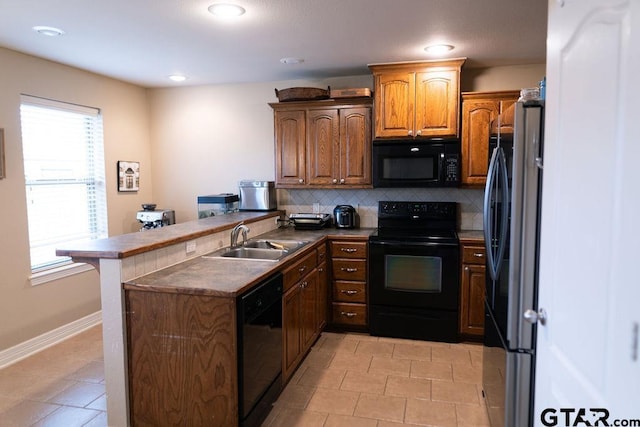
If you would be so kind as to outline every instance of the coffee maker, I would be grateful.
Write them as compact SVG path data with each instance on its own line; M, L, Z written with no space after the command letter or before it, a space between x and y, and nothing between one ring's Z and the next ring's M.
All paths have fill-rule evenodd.
M143 210L137 212L136 218L142 225L140 231L144 231L156 228L159 228L170 225L175 224L175 211L166 209L156 209L156 204L142 204Z

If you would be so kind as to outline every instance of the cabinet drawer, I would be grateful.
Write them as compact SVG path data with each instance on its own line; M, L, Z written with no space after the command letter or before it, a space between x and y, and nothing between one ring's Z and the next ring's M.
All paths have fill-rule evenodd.
M332 259L332 268L333 278L337 280L366 281L366 268L367 270L366 260L352 259L343 260L339 259Z
M367 259L367 242L355 242L335 241L331 243L331 254L332 258Z
M364 282L342 281L333 281L333 300L340 302L366 303L366 297L365 284Z
M485 264L486 260L485 246L469 246L465 245L462 249L462 264Z
M316 267L317 255L315 250L310 253L283 272L284 291L288 290L297 282L313 270Z
M326 260L327 254L327 244L323 244L318 247L316 251L317 255L317 264L319 265Z
M332 319L334 324L365 326L367 325L367 314L366 305L362 304L338 303L332 303L332 312L333 314Z

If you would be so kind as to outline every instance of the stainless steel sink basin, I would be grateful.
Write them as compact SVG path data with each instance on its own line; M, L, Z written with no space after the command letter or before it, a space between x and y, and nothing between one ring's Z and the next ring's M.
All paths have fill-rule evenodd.
M257 240L248 240L243 247L248 248L257 248L268 249L285 250L290 252L298 249L308 243L307 241L283 240L255 239Z
M242 246L233 248L229 247L221 249L208 255L204 255L203 258L217 258L238 259L264 261L278 261L288 255L293 253L310 242L304 241L257 239L248 241Z

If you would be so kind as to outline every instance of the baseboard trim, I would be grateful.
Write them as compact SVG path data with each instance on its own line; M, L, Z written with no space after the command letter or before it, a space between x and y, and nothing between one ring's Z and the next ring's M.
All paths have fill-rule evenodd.
M102 322L102 313L99 311L50 331L0 352L0 369L8 366L56 344L99 324Z

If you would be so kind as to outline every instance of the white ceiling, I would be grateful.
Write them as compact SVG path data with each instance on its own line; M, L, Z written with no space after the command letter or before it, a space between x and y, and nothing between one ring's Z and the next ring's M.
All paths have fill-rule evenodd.
M443 41L457 46L447 57L468 57L466 67L545 63L547 0L233 0L247 10L246 14L232 22L222 22L207 11L209 5L232 0L0 0L0 46L34 55L147 87L177 86L166 77L179 72L189 78L180 85L193 85L271 81L367 74L369 63L432 59L422 50L427 44ZM37 34L32 27L37 25L52 26L66 31L63 36L51 38ZM282 65L279 60L284 57L301 57L305 62L295 65Z

